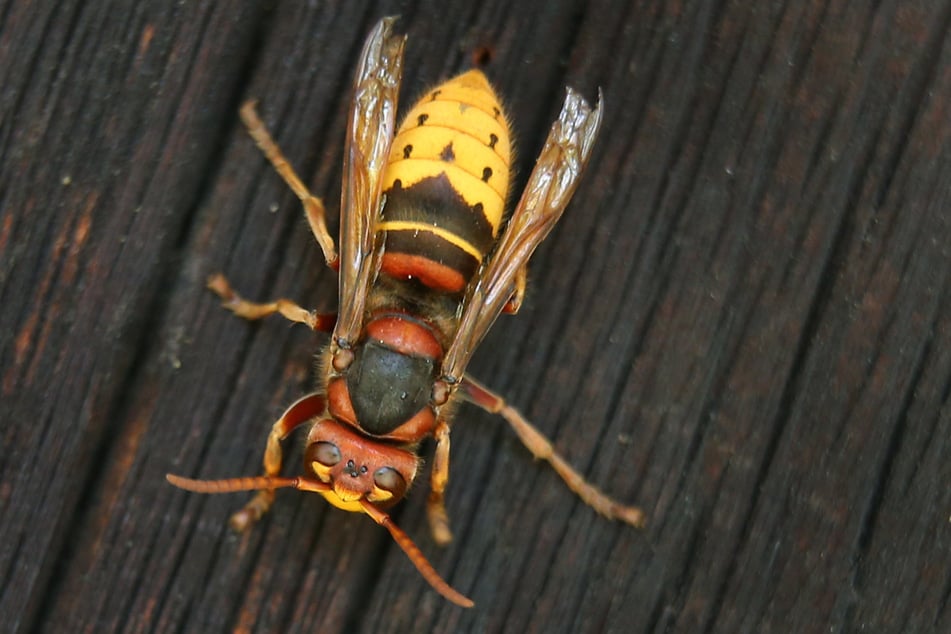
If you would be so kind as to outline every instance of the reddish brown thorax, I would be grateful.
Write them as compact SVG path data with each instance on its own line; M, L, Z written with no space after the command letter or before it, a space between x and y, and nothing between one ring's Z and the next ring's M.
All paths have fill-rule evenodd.
M352 351L353 360L338 376L327 382L328 409L333 417L350 425L371 437L411 443L419 441L434 429L436 418L431 401L437 369L443 350L430 325L418 318L403 313L388 311L375 315L366 325L364 338Z

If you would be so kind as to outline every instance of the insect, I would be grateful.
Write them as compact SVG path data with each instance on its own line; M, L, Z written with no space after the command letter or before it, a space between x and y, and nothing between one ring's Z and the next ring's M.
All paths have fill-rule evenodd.
M169 483L189 491L207 493L258 491L231 519L232 527L243 531L270 508L277 488L290 487L318 493L337 508L366 514L386 528L429 584L450 601L467 608L474 604L440 576L408 535L395 525L385 510L402 499L420 472L420 442L435 437L427 512L434 539L443 545L452 539L444 502L449 470L450 424L456 404L465 400L504 418L535 457L548 461L571 489L599 513L638 526L643 523L642 510L616 502L591 485L556 452L549 441L504 400L464 372L474 351L500 312L516 313L525 293L527 260L564 212L588 158L601 121L600 103L595 109L570 88L520 200L506 222L502 222L512 155L509 126L497 96L480 70L468 71L423 95L396 130L395 120L405 37L392 35L393 18L385 18L376 25L365 43L357 70L346 141L338 253L326 226L324 203L305 188L256 114L254 101L242 107L242 117L253 139L302 202L313 233L329 265L339 271L339 303L337 315L309 311L287 299L258 304L239 297L221 274L210 277L209 286L236 315L253 320L277 313L317 331L331 331L331 340L320 358L322 385L293 403L272 426L263 456L264 476L199 481L168 474ZM283 439L303 424L310 424L304 455L305 476L281 477Z

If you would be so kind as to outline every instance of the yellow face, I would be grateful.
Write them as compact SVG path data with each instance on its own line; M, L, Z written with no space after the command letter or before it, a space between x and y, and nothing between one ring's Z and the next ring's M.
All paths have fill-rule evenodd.
M365 511L360 501L365 500L381 507L386 507L400 500L415 478L418 459L414 454L402 448L364 437L348 425L329 419L318 422L311 430L305 455L305 466L321 481L332 485L333 490L320 493L333 505L344 510L356 512Z
M330 503L334 506L345 511L356 512L363 512L364 510L358 501L354 501L346 502L341 499L333 492L328 491L319 493Z

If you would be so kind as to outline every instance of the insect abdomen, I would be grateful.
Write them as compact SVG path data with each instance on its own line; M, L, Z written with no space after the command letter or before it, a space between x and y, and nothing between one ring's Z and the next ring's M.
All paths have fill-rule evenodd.
M397 278L416 278L430 288L448 292L461 292L494 244L501 221L509 185L511 143L508 125L497 96L482 72L474 69L442 84L423 97L406 116L395 137L383 178L383 189L386 199L378 231L386 232L382 271Z

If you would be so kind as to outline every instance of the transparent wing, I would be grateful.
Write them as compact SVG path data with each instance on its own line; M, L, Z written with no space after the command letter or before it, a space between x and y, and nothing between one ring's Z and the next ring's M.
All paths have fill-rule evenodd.
M361 331L367 290L376 268L374 253L375 231L381 208L381 178L395 130L398 91L401 77L404 36L394 36L391 32L395 18L384 18L374 28L364 45L356 75L347 136L341 199L338 318L333 336L334 345L347 349Z
M469 286L459 326L443 360L443 379L451 385L461 380L472 354L513 293L517 271L524 265L561 216L577 186L582 171L587 161L601 122L600 93L598 106L593 110L579 94L569 88L561 113L554 123L522 196L511 217L497 246L484 270Z

